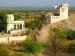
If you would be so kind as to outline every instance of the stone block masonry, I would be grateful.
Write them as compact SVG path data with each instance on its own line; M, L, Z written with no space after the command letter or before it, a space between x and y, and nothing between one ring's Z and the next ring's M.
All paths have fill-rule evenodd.
M0 44L8 44L14 42L21 42L25 40L26 40L27 36L26 35L24 36L17 36L5 37L0 37Z

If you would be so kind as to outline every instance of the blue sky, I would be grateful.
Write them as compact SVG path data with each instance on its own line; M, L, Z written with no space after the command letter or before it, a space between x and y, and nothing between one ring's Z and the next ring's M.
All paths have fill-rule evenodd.
M75 7L75 3L74 5L75 1L75 0L0 0L0 7L42 7L51 6L55 6L55 5L67 2L71 5L69 6L71 6Z

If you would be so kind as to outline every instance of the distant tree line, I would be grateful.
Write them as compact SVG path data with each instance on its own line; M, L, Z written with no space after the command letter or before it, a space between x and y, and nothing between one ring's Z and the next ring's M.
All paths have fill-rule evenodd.
M0 13L0 31L4 31L2 30L6 31L7 27L7 19L6 14L2 13Z

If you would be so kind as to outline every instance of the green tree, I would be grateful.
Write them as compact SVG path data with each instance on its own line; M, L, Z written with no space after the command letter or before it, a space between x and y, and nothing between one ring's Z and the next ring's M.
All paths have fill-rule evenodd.
M63 51L64 49L64 45L66 44L63 43L66 38L66 34L65 30L62 31L61 29L57 27L57 29L55 26L54 28L50 28L49 40L48 45L49 43L50 52L54 53L52 55L56 56L56 55L60 54L60 56L61 56L62 49ZM59 52L59 53L58 54L58 52ZM65 54L65 53L64 52L64 54Z
M42 43L36 42L38 41L29 40L25 40L22 44L23 51L29 53L38 53L42 52L43 48L41 44Z
M65 31L67 32L67 34L66 38L69 40L74 40L75 38L75 31L68 29L70 30Z
M28 35L32 33L32 30L31 29L27 29L25 34Z
M3 29L6 33L7 25L7 18L5 14L4 13L0 13L0 28L1 32Z
M40 27L41 29L43 22L44 24L44 20L45 16L43 15L37 17L32 21L27 23L27 21L25 25L29 28L34 29L38 27L39 28Z
M14 15L14 19L15 18L14 20L18 20L20 19L20 16L16 15Z

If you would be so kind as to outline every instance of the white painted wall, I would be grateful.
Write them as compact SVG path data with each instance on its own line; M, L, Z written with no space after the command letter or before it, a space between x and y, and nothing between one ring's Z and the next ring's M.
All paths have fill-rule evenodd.
M7 14L7 32L12 29L13 29L13 27L14 15L12 14Z
M68 19L69 17L68 17L68 6L70 6L68 4L63 4L61 7L58 8L59 11L57 11L57 8L56 8L56 12L58 12L59 14L58 16L56 16L53 14L50 15L50 23L54 23L59 21L61 21L65 19ZM60 13L59 12L60 12Z
M7 44L8 42L8 37L0 37L0 44L4 44L2 43Z
M26 35L24 36L16 36L12 37L14 36L10 37L0 37L0 44L8 44L12 42L21 42L25 40L26 40L27 36Z
M13 29L14 26L13 23L8 23L7 26L7 34L9 30Z
M63 4L61 8L60 6L60 15L63 19L68 18L68 6L70 5L67 4Z
M19 31L22 32L20 30L24 31L23 30L25 29L24 25L24 21L14 21L14 15L12 14L7 14L7 34L10 30L10 33L15 33L15 32ZM17 29L17 31L15 29L14 31L14 26L15 24L18 25L22 24L22 29ZM12 30L13 30L13 31L12 32Z
M10 34L14 34L12 35L16 34L14 35L21 33L25 31L23 30L15 30L10 32L12 33Z
M60 17L61 16L51 16L51 21L50 19L51 22L49 23L54 23L61 20Z
M14 15L12 14L7 14L7 22L10 23L13 21L14 21Z

